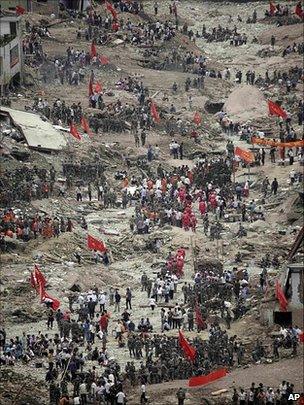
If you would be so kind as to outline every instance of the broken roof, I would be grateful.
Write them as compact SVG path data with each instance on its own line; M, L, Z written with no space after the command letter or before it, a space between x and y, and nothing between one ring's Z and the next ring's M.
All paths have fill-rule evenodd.
M35 114L4 107L1 107L0 112L9 116L13 124L18 127L24 136L29 147L33 149L49 151L58 151L67 146L67 141L64 135L53 127L53 126L50 122L42 120L39 116Z

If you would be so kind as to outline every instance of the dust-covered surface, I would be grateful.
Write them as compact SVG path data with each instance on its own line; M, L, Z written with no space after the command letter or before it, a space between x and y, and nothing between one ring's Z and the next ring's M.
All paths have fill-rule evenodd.
M141 278L144 271L153 281L171 253L183 246L186 252L183 277L179 281L172 305L176 302L183 306L183 282L192 283L197 270L220 272L237 268L236 273L247 270L249 275L249 295L246 301L247 312L239 319L233 321L227 335L243 342L246 351L242 364L237 368L236 355L226 378L200 389L188 389L188 379L169 381L146 385L150 404L177 404L176 393L179 387L187 388L186 404L199 404L203 397L215 404L231 403L233 387L249 389L251 382L277 388L283 379L293 383L297 392L302 389L301 345L297 347L297 355L291 355L291 348L281 348L279 361L273 355L273 337L279 326L266 324L264 311L275 306L274 283L286 270L287 256L302 225L303 196L300 148L294 148L295 162L291 167L287 155L285 166L279 165L280 151L276 151L276 163L270 162L270 148L266 147L265 164L246 168L241 165L229 179L228 189L235 194L235 185L250 179L249 197L243 198L249 214L249 202L254 199L258 211L264 213L263 218L242 222L247 234L237 238L243 210L225 207L226 218L220 218L221 238L217 241L204 232L205 223L199 211L198 200L193 203L193 211L197 219L196 232L168 224L151 226L148 234L140 235L130 230L130 221L135 212L135 202L129 201L125 210L122 205L125 172L130 183L133 175L140 181L158 178L158 164L171 175L183 164L193 170L200 155L212 159L216 156L227 157L227 140L244 149L253 147L241 133L256 131L262 136L279 139L279 119L268 115L267 99L277 100L292 117L291 126L298 139L302 138L302 129L298 121L299 103L303 93L303 73L298 75L296 85L289 93L285 84L274 79L274 71L288 74L301 66L303 54L296 51L282 57L285 48L302 42L302 26L294 15L287 18L263 18L268 2L239 3L183 1L178 3L179 32L170 41L156 41L156 47L138 46L125 41L126 32L110 33L104 45L96 44L97 52L109 58L110 64L84 66L85 77L78 85L62 84L54 63L56 59L65 60L67 47L87 52L92 44L83 35L77 39L77 30L83 31L89 26L84 19L43 17L49 25L49 36L39 37L45 57L43 63L31 59L25 66L25 85L10 91L11 108L23 110L33 109L42 116L46 112L33 108L35 97L45 99L51 108L58 98L69 106L81 102L83 115L88 119L92 132L90 137L76 124L83 138L81 143L68 132L69 125L62 119L55 123L68 131L61 131L69 146L57 154L50 154L28 148L26 141L18 139L18 131L1 122L1 170L5 177L0 189L2 213L13 207L16 216L72 220L72 229L59 233L58 237L39 236L26 241L5 236L5 248L1 253L1 322L8 339L47 332L52 339L58 331L56 320L52 330L46 328L48 310L30 284L30 275L36 262L47 280L46 291L60 301L63 312L69 311L69 301L93 289L110 293L110 289L119 289L122 296L121 313L124 306L126 288L130 286L133 294L131 316L136 326L142 318L149 318L155 334L161 334L161 309L151 310L146 291L142 291ZM47 350L39 356L10 364L9 359L2 356L3 368L1 372L1 402L8 404L49 404L50 383L45 381L50 359ZM146 145L135 146L133 124L120 111L111 109L110 105L120 101L123 106L138 106L138 93L127 90L117 83L128 77L146 86L161 115L160 123L147 127ZM137 370L146 359L130 359L128 346L119 347L115 338L116 321L120 318L113 305L107 305L110 316L107 341L108 358L117 360L123 373L127 362L134 360ZM154 16L154 1L144 1L144 13L137 15L130 13L118 13L122 18L136 24L148 20L175 23L173 15L169 13L169 1L159 1L158 17ZM231 46L229 34L226 41L210 41L200 36L204 23L208 33L220 25L247 35L247 44ZM185 80L196 80L198 64L184 64L183 59L188 52L206 57L207 70L216 72L216 78L207 74L202 89L192 86L185 92ZM35 182L42 190L44 182L30 176L34 168L46 171L48 183L51 165L56 173L52 191L47 198L43 193L37 198L23 198ZM87 247L87 234L102 240L108 248L110 264L94 263L93 254ZM218 322L223 330L226 323L215 302L207 317L208 331L185 331L186 337L192 340L198 335L204 340L208 340L211 323ZM104 109L91 108L88 99L88 86L91 67L94 73L94 83L101 83ZM140 403L140 371L135 387L130 385L130 376L123 386L130 405ZM261 261L267 255L278 258L279 263L267 264L267 291L260 288ZM108 206L98 200L97 189L100 184L107 184L116 201ZM79 349L85 358L85 372L96 365L100 374L107 369L89 358L87 344L82 344ZM257 364L250 356L258 338L262 341L267 353ZM270 184L265 198L262 184L267 175L271 182L276 178L279 185L278 194L270 193ZM222 109L227 113L225 119L241 125L240 131L229 133L219 115ZM170 149L173 137L179 144L183 142L183 159L173 159ZM25 21L38 25L42 16L28 12L21 20L25 35ZM147 163L147 145L159 149L157 158ZM62 167L70 163L78 166L78 172L69 177ZM192 41L181 31L184 24L198 36ZM255 71L255 85L246 84L247 71ZM216 224L218 217L215 210L209 209L209 225ZM90 166L102 165L102 174L96 172L90 177ZM194 111L200 112L201 122L197 127L193 122ZM79 303L75 303L71 319L78 320ZM257 14L257 23L245 23L255 10ZM81 186L83 201L76 201L77 186ZM55 383L60 383L64 376L64 369L60 369ZM105 7L98 5L95 10L105 18ZM242 71L242 84L236 82L237 71ZM92 346L101 350L102 344L97 338ZM73 399L73 384L68 383L68 393ZM30 173L24 182L17 179L25 172ZM90 202L88 191L88 182L92 183L92 197ZM155 240L161 240L160 249L154 250ZM168 336L177 336L178 330L167 331ZM175 51L182 58L173 63ZM81 263L77 263L75 253L81 255ZM231 79L224 77L228 67ZM176 92L172 91L174 81L178 87ZM271 36L276 38L275 45L271 45ZM219 180L215 172L209 178ZM100 126L97 132L93 129L96 123ZM223 389L220 395L210 394ZM235 261L238 253L242 261ZM113 42L122 38L122 44ZM236 198L227 197L227 203ZM267 71L271 79L265 80ZM293 14L294 1L290 7Z

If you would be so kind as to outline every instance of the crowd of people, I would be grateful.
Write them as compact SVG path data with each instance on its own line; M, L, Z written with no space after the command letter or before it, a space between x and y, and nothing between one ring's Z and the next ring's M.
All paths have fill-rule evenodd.
M238 389L234 387L233 394L231 400L233 405L242 405L259 403L264 404L275 404L275 405L292 403L294 401L289 399L294 392L294 384L287 381L282 381L278 388L272 388L262 383L257 384L253 382L250 387L245 389L243 388Z
M51 405L84 405L88 403L125 404L128 399L126 393L130 385L137 387L140 403L146 403L148 385L206 375L220 367L231 368L297 355L301 331L297 325L287 327L264 339L253 339L252 345L246 345L243 338L230 332L232 323L245 316L251 307L252 296L263 299L270 284L269 267L279 267L278 257L267 257L261 261L262 271L254 282L246 268L211 268L199 263L193 252L193 271L188 280L184 280L186 248L182 246L168 254L163 262L156 264L156 271L142 272L140 282L141 292L133 285L126 287L94 286L87 293L76 287L66 292L69 309L55 308L52 299L42 301L44 308L42 315L45 325L37 334L27 329L21 336L7 337L5 329L0 329L0 365L33 364L44 371ZM94 47L107 45L118 32L123 42L153 53L155 45L164 46L175 37L179 28L176 2L170 2L169 11L174 20L160 21L158 1L153 4L155 19L144 19L136 23L130 18L114 18L116 12L144 14L143 2L122 0L105 6L112 16L89 9L83 14L68 10L72 19L80 17L86 28L77 30L77 39L86 39L92 50L80 50L68 45L65 55L51 62L56 84L76 86L87 81L90 87L88 106L97 110L88 119L90 127L95 132L132 134L136 148L146 148L144 155L145 170L123 153L123 169L110 178L107 165L98 154L78 162L71 157L63 161L60 170L51 165L48 169L30 165L13 171L5 170L0 180L1 204L6 207L14 207L14 202L23 203L55 197L59 200L73 195L73 203L81 207L97 200L96 209L133 209L129 220L130 236L152 244L152 252L159 257L162 249L162 239L157 237L151 243L146 235L159 228L179 227L185 236L202 229L201 234L213 241L221 240L224 222L239 222L239 230L229 230L232 238L243 238L247 233L244 223L267 219L264 202L271 196L277 196L281 189L281 179L265 176L255 185L259 199L252 198L252 179L235 180L236 167L244 164L236 155L232 137L239 135L241 140L249 141L253 135L263 138L265 134L255 130L251 125L232 120L223 110L216 114L223 136L229 139L224 152L216 155L201 153L193 165L175 165L169 170L160 161L160 146L150 140L149 133L160 121L171 137L166 154L175 161L184 159L186 142L178 135L186 135L197 140L199 127L184 124L173 102L167 109L155 107L150 90L138 76L117 75L115 89L133 94L134 103L119 100L105 104L104 90L98 81L95 72L109 64L109 59L92 51ZM6 237L26 242L39 238L55 238L79 225L87 231L88 227L84 217L76 223L63 216L32 214L15 208L5 208L0 215L0 248L3 253L7 251L5 241ZM197 75L179 83L173 81L171 95L186 94L188 102L186 110L193 111L192 89L203 91L206 77L229 80L234 76L228 67L224 71L208 68L205 55L174 49L161 63L161 69L170 69L177 65L185 72ZM295 387L284 380L278 389L252 383L251 388L235 388L231 400L233 404L285 404ZM236 83L263 86L277 85L287 94L295 90L303 75L303 68L294 67L287 71L275 70L272 75L267 70L264 77L251 68L245 74L239 69L235 74ZM51 105L47 99L36 97L31 109L58 125L80 124L85 111L80 102L67 103L58 97ZM293 169L295 161L304 161L303 148L261 148L254 149L255 165L265 165L267 153L271 164L289 164L292 169L290 176L291 187L304 176ZM235 27L215 27L208 33L204 24L201 34L192 32L185 23L180 31L191 39L202 38L209 42L229 41L235 47L246 45L249 39ZM40 64L45 61L41 38L50 36L48 28L27 25L22 49L29 59L33 53ZM285 120L278 118L278 136L281 142L295 141L300 136L293 126L295 114L299 124L303 123L304 107L301 101ZM181 332L198 332L188 341L196 353L192 359L186 355L177 335ZM107 270L111 254L93 249L92 258L97 267L101 261ZM295 44L283 50L284 58L293 53L303 54L303 44ZM130 356L125 364L108 348L113 336L116 351ZM277 5L275 16L288 16L289 8ZM185 402L185 393L181 387L175 394L180 405ZM81 269L82 257L77 249L75 256ZM235 260L236 264L243 262L239 252ZM255 23L258 17L255 11L250 22ZM273 49L277 40L273 36L271 43ZM48 82L48 77L44 73L42 80ZM113 95L112 89L107 89L107 95ZM162 51L155 50L155 55L160 56Z

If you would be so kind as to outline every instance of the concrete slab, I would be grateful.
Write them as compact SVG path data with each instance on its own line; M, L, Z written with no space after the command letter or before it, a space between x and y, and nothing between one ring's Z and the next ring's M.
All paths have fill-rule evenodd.
M50 122L44 121L36 114L26 112L4 107L1 106L0 113L5 114L11 122L14 125L22 132L29 147L33 149L49 151L58 151L67 146L67 141L64 135L54 128Z

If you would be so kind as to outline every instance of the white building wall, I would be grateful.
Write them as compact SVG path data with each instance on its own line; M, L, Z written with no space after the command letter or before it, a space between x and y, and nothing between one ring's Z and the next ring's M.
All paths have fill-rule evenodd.
M7 21L4 18L0 18L0 35L2 36L10 34L10 22L17 22L17 34L15 38L10 42L4 46L0 47L1 71L0 78L1 94L3 91L3 86L7 85L16 74L19 73L21 74L22 66L22 50L20 34L19 25L19 21L15 20L10 17ZM13 53L10 52L14 49Z

